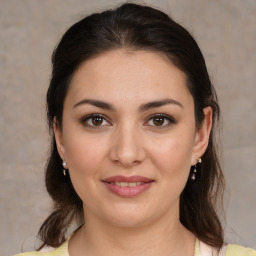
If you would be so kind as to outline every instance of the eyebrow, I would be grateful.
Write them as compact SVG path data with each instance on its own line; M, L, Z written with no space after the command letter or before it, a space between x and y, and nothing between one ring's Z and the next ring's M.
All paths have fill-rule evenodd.
M146 111L150 109L160 107L165 105L172 104L176 105L182 108L183 108L183 106L180 102L173 99L165 98L167 99L157 100L159 101L154 101L141 105L139 109L140 112Z
M99 108L108 110L112 111L116 111L115 110L114 106L110 104L103 101L91 99L84 99L80 101L74 105L74 108L81 105L85 104L89 104L95 106Z
M143 104L139 107L139 112L143 112L148 110L170 104L176 105L182 108L183 108L183 106L180 102L173 99L172 99L166 98L168 99L164 99L150 102ZM85 104L89 104L97 107L103 109L112 111L116 111L115 107L111 104L103 101L91 99L83 99L74 105L74 108L81 105Z

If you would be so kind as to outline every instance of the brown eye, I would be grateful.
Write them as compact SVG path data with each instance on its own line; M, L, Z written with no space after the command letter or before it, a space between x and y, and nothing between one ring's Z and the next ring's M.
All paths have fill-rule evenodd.
M104 116L97 114L92 114L88 116L87 116L81 120L81 123L85 126L89 127L96 128L103 126L110 126L111 124L106 120Z
M152 116L151 116L149 120L145 124L146 126L150 126L162 128L167 127L172 124L174 124L176 123L175 119L168 115L164 114L156 114Z
M102 125L104 119L102 118L104 117L97 116L96 117L92 117L92 123L94 126L98 126Z
M165 120L165 118L163 117L154 117L153 120L154 125L157 126L162 126L164 124Z

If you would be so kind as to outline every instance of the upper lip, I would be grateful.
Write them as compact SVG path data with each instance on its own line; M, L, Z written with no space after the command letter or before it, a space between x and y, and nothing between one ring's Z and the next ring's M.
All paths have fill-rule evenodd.
M117 175L119 176L115 176L104 179L103 181L106 182L110 183L111 182L129 182L127 183L136 182L144 182L144 183L148 182L152 182L154 180L145 177L139 176L125 176Z

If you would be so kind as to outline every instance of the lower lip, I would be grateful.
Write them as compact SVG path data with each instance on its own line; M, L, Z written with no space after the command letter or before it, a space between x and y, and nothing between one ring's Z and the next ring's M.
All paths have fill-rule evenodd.
M112 184L105 182L103 182L108 189L115 194L122 197L133 197L137 196L141 194L147 190L149 189L153 182L150 182L146 183L133 187L123 187Z

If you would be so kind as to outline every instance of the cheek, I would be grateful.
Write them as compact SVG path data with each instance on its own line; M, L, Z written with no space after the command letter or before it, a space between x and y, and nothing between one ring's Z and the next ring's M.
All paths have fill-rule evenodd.
M179 129L168 136L159 140L151 141L152 145L150 145L151 150L150 151L151 159L153 160L159 171L160 177L166 177L173 182L177 181L178 183L180 178L182 182L186 181L190 170L191 164L191 160L193 149L194 135L192 132L184 131L184 129Z
M74 187L76 191L80 198L84 201L90 200L90 198L97 190L95 187L95 182L101 179L101 175L100 171L104 165L105 158L106 154L106 143L100 138L95 139L95 135L89 135L82 130L84 129L75 129L74 128L75 132L71 132L73 127L66 127L69 129L64 138L66 159L67 161L71 180Z
M97 191L96 183L101 179L101 175L100 171L104 165L105 154L106 150L103 145L99 144L99 140L92 139L89 137L82 136L78 134L74 137L66 139L66 153L69 172L72 183L75 190L78 195L82 200L84 202L90 203L92 199L95 201L97 197Z
M67 139L66 148L67 161L70 169L75 172L89 173L93 173L102 163L105 157L106 153L106 148L104 147L105 143L100 143L100 139L95 140L87 136L82 136L78 135L75 137Z

